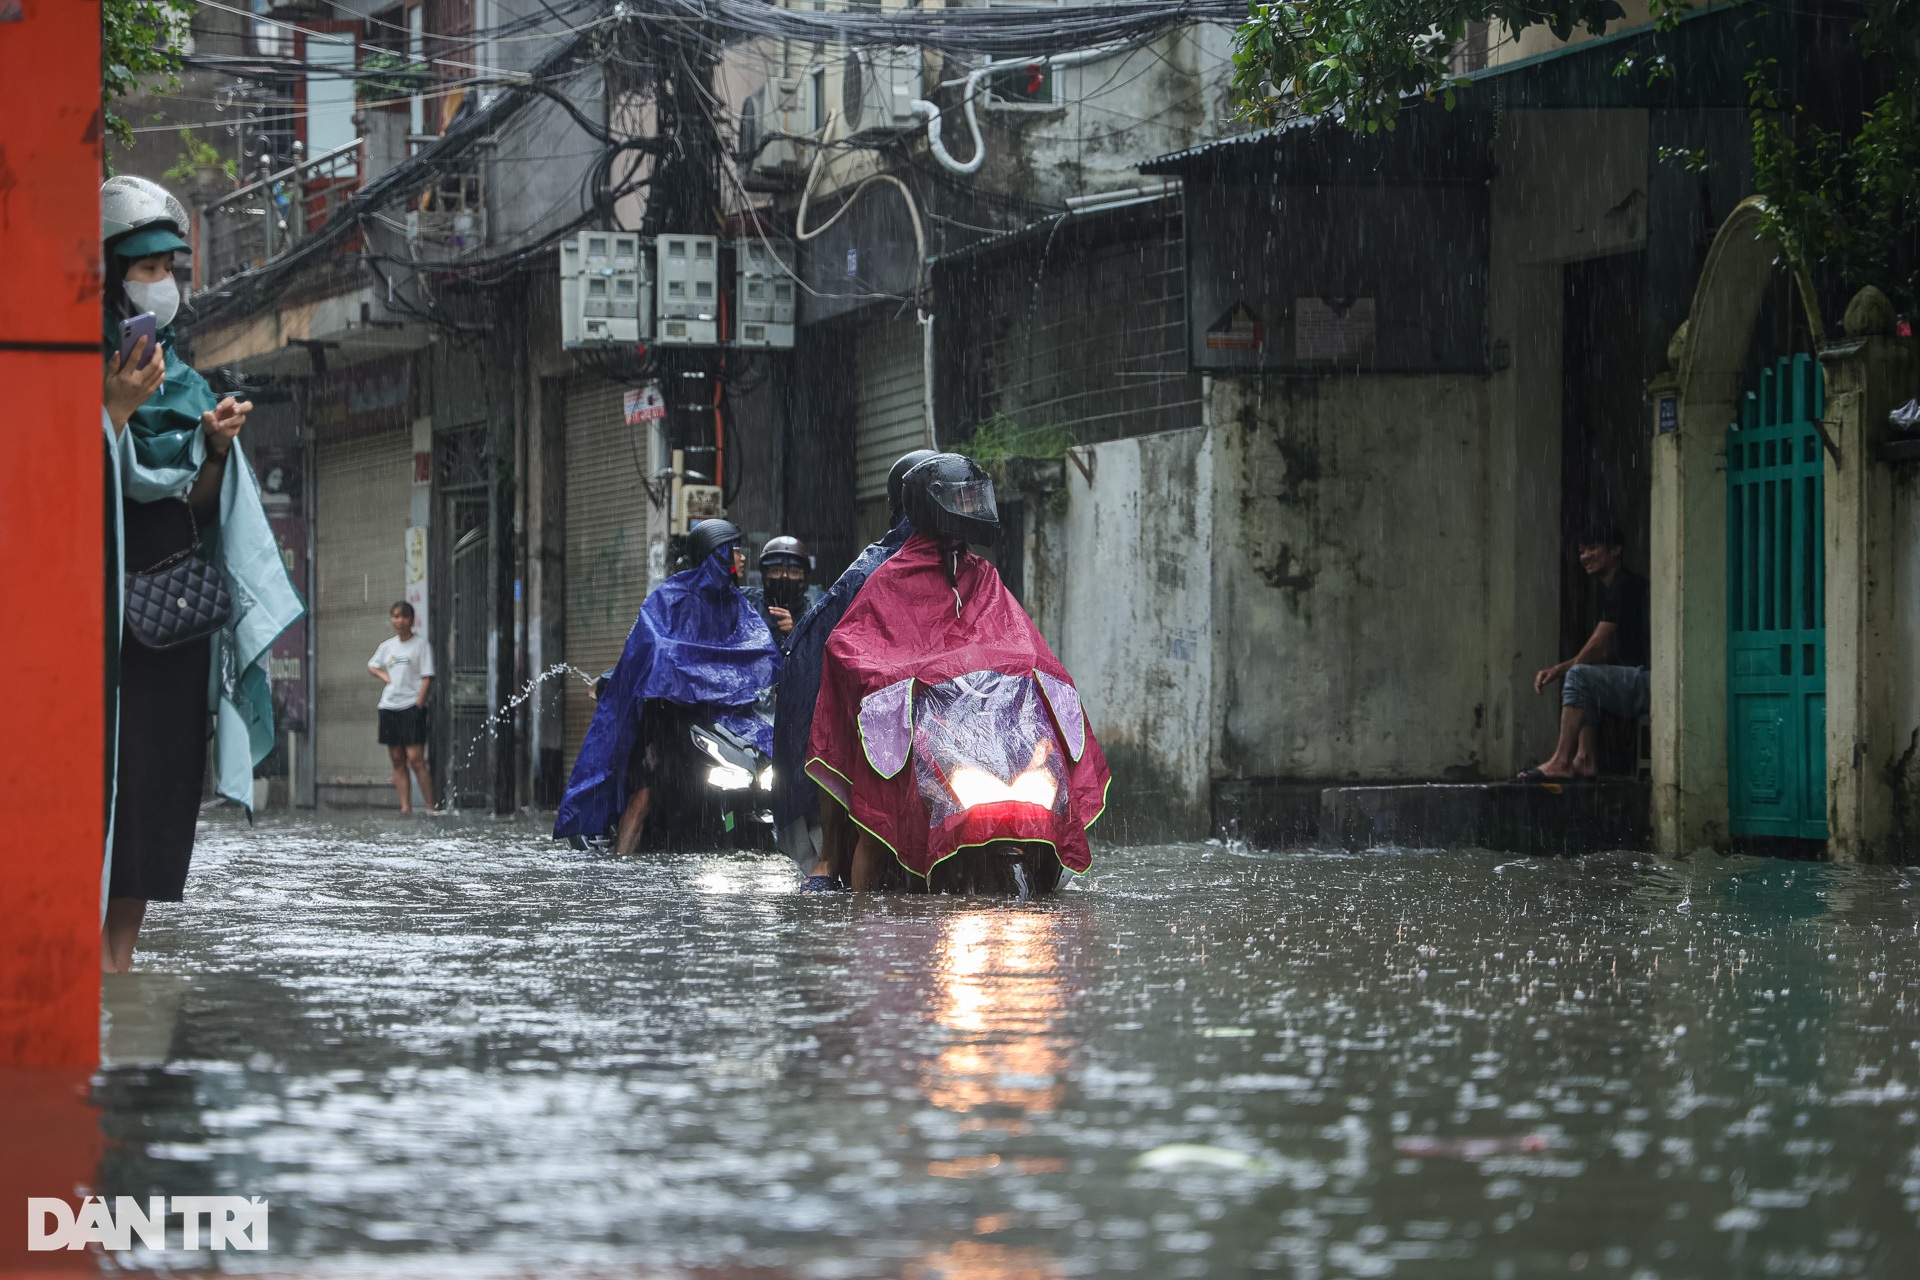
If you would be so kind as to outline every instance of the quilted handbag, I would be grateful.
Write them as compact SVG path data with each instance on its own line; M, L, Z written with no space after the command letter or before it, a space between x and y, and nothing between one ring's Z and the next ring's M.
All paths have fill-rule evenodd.
M228 625L234 614L234 598L223 569L198 551L197 521L194 543L147 569L125 573L126 628L134 640L147 649L165 651L208 636Z

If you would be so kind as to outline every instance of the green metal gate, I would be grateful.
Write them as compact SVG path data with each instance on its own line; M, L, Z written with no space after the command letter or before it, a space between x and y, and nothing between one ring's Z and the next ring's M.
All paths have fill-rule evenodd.
M1825 840L1825 682L1823 520L1824 457L1815 423L1823 411L1823 387L1817 360L1798 353L1761 372L1759 388L1744 395L1740 421L1727 431L1728 551L1729 802L1733 835Z

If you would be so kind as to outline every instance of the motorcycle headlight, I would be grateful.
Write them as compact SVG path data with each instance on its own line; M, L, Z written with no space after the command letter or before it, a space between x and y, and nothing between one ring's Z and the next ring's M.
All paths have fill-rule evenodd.
M971 766L964 766L954 770L949 779L949 788L961 809L969 809L982 804L1006 801L1023 802L1051 810L1057 795L1058 784L1049 770L1042 768L1030 769L1020 774L1009 784L991 773Z
M772 791L774 783L774 769L769 765L760 772L758 780L759 787L763 790Z
M711 736L696 729L691 736L696 747L711 760L720 765L730 765L731 763L723 751L721 744Z
M721 763L708 770L708 783L717 789L728 790L745 789L753 784L753 775L747 770L731 763Z

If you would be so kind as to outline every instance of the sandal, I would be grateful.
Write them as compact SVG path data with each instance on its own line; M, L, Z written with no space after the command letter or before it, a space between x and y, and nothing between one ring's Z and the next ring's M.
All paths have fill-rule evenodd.
M836 876L828 875L809 875L803 881L799 890L802 894L825 893L842 891L844 887Z

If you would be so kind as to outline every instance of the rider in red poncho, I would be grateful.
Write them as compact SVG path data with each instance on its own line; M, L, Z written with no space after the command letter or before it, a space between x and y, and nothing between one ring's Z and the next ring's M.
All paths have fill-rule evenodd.
M1003 843L1051 850L1050 875L1085 870L1091 859L1085 830L1103 811L1109 774L1070 677L991 563L967 550L967 543L998 540L998 520L991 482L972 460L946 453L922 463L906 476L907 509L916 531L896 554L874 571L829 639L808 754L807 774L834 798L861 831L850 871L854 889L878 886L888 856L925 885L941 862L963 851Z

